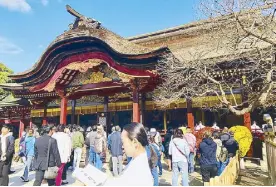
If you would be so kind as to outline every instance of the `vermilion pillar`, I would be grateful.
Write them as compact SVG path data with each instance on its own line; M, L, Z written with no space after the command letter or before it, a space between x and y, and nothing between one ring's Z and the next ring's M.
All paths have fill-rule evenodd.
M67 100L68 102L67 98L63 97L62 96L60 107L60 111L61 109L60 114L60 124L66 125L67 123L66 116L67 118Z
M194 130L194 117L192 111L192 100L190 99L186 99L187 105L187 115L188 127L190 127L193 132Z
M140 116L139 101L139 93L136 87L133 89L133 122L135 122L139 123L140 121Z
M24 124L23 120L20 120L19 131L19 138L23 137L22 136L22 132L24 131Z

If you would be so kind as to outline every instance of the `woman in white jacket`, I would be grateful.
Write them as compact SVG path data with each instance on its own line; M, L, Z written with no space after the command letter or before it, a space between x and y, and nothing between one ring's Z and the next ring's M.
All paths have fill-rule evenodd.
M72 144L70 136L66 133L64 132L65 126L66 125L59 125L57 129L59 131L52 136L52 137L56 139L61 160L61 166L59 167L58 174L56 178L56 186L61 186L61 184L68 184L68 182L66 180L66 175L67 169L65 166L70 160L71 151L72 147Z

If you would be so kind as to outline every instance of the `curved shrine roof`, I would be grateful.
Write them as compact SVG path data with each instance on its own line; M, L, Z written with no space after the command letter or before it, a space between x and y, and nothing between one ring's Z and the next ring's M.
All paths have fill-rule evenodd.
M168 51L168 48L162 46L154 47L147 47L131 42L128 40L101 26L101 23L93 19L85 17L74 10L71 7L67 6L68 12L76 17L74 24L68 25L70 29L59 36L50 44L36 64L31 69L21 73L15 74L10 76L13 80L26 86L33 85L39 83L32 80L39 78L44 81L57 70L59 63L73 55L82 54L89 52L100 52L107 53L117 63L123 66L136 69L149 69L154 66L160 56Z

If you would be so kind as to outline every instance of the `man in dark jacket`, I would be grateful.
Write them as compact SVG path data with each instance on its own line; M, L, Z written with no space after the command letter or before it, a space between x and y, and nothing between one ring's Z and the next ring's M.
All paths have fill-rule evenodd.
M60 156L57 145L57 141L53 138L51 138L51 137L53 133L53 127L45 126L42 131L42 136L37 139L35 143L35 149L34 166L36 171L35 180L33 186L41 186L41 184L44 178L44 174L48 167L53 167L55 166L60 167L61 163ZM55 184L55 179L47 179L48 185L49 186L54 186ZM50 144L49 159L47 164L47 157L49 142Z
M234 138L234 133L232 132L228 133L230 134L230 139L227 139L229 140L223 142L224 147L226 148L228 152L228 156L230 157L234 157L236 154L236 153L239 149L238 143L237 142Z
M1 157L0 162L0 186L8 186L9 182L9 176L10 167L12 162L12 158L14 153L14 138L10 133L10 129L8 125L4 125L1 130L0 153Z
M112 157L113 169L114 176L117 176L121 174L122 172L123 166L122 161L123 163L123 158L122 144L120 128L121 127L117 126L115 128L115 132L110 135L110 149ZM118 170L118 162L119 164L119 173Z
M202 178L203 182L209 182L211 177L212 178L215 177L217 174L218 169L217 168L217 162L216 155L217 145L213 140L211 137L211 133L210 131L206 131L204 134L203 139L199 146L200 160L200 165Z

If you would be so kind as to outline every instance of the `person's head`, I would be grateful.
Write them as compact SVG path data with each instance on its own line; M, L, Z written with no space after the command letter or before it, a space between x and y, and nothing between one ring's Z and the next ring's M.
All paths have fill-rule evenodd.
M120 126L115 126L115 131L120 132L121 130Z
M211 138L212 134L211 131L208 130L204 132L203 137L203 138L207 138L205 139L210 138Z
M64 127L64 132L68 134L70 133L70 126L68 125Z
M56 133L58 130L56 126L54 124L51 128L52 133Z
M65 125L60 125L57 127L57 131L60 132L64 132L65 128Z
M186 133L192 133L192 131L190 127L187 127L186 129Z
M41 135L47 135L52 136L55 131L52 129L54 129L56 128L52 125L46 125L48 126L43 126L41 130Z
M125 126L124 125L123 131L121 135L122 142L127 156L135 158L137 156L143 151L145 151L145 146L147 146L149 144L147 135L143 125L141 123L137 123L133 122L129 124Z
M92 131L96 132L97 130L97 125L93 125L92 127Z
M34 132L34 130L33 129L29 129L28 132L28 136L33 136Z
M229 131L227 127L224 127L222 132L224 133L228 133L228 131Z
M176 129L174 133L173 139L174 138L183 138L183 131L180 129Z
M115 126L112 127L112 132L115 132Z
M151 128L150 131L150 135L152 136L156 136L157 132L156 128Z
M103 126L99 125L101 126L97 126L97 133L102 134L103 134L104 128L103 130Z
M174 130L173 132L173 128L168 128L168 129L167 133L172 134L173 134Z
M9 133L10 132L9 125L5 124L4 126L3 124L1 131L2 135L5 135Z
M219 132L215 131L214 133L213 131L212 137L215 139L220 139L220 137Z

